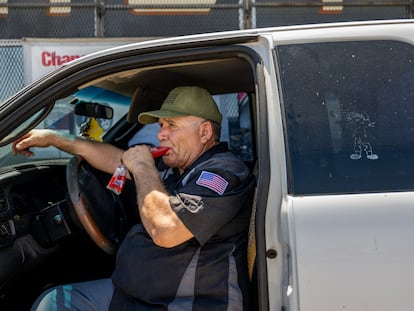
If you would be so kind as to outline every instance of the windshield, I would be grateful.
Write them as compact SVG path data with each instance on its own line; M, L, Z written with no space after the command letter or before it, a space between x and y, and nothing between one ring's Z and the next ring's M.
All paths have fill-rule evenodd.
M51 129L61 131L68 134L79 135L82 127L88 120L88 117L75 115L73 111L74 107L72 103L75 97L75 94L56 101L53 108L46 118L37 125L36 128L43 129ZM32 151L36 154L32 157L28 157L20 155L13 155L12 150L12 144L7 144L7 145L0 147L0 167L2 167L29 162L36 160L62 159L71 157L71 155L53 147L45 148L33 148ZM106 104L114 109L114 114L112 119L96 119L96 120L103 131L102 136L111 128L111 126L127 113L128 107L124 105L112 104ZM10 135L15 135L35 120L44 111L41 111L32 116L23 123L16 127L16 128Z

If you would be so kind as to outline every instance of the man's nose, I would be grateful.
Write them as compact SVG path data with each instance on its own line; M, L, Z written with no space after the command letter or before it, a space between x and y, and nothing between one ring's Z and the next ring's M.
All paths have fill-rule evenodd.
M157 135L158 140L161 142L163 140L165 140L167 135L166 134L166 130L161 127Z

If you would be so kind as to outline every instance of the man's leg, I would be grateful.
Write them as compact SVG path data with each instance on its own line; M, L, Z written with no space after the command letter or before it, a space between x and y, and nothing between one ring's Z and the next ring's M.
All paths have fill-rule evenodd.
M32 311L59 311L68 310L91 311L101 311L108 310L114 289L111 278L93 281L76 283L54 287L42 293L32 306Z

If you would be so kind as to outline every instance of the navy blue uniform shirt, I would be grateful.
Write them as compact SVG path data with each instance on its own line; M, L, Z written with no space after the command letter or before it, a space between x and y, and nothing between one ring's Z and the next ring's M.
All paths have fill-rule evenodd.
M111 310L190 310L194 311L209 310L243 310L247 308L248 301L247 246L247 236L254 185L254 181L244 163L227 150L226 144L221 144L213 147L205 153L189 168L181 175L174 169L169 168L159 173L170 195L170 206L195 237L173 248L165 248L155 245L141 224L135 225L129 232L118 251L116 265L112 278L115 286L115 291L111 304Z

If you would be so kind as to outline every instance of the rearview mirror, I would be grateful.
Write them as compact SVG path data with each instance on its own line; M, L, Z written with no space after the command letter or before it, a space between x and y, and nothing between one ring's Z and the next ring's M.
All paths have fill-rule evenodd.
M113 117L113 110L111 107L104 105L96 103L90 102L76 101L74 109L74 113L77 115L89 117L99 118L106 119L112 119Z

